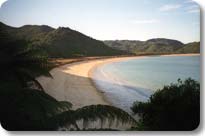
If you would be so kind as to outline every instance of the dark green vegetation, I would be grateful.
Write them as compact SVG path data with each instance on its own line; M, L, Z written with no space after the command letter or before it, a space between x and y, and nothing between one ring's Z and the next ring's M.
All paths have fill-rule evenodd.
M7 130L30 130L28 131L35 130L56 130L60 128L65 128L73 130L85 130L90 128L86 128L88 124L99 119L102 124L107 120L113 125L113 121L117 120L122 123L135 124L135 120L127 113L117 108L111 106L101 105L93 105L84 107L76 110L72 110L72 104L68 102L62 101L58 101L53 98L42 91L37 90L33 89L22 89L20 86L19 88L13 84L4 84L3 86L1 82L0 88L1 90L0 94L1 94L0 105L2 109L0 112L0 117L2 126ZM83 121L83 128L78 126L78 121Z
M41 52L41 46L34 46L26 41L20 40L12 40L12 37L8 36L8 34L0 29L1 46L0 47L0 65L1 63L0 72L0 108L1 106L0 115L0 120L3 127L8 130L56 130L60 127L64 127L71 128L74 130L79 130L83 128L80 128L77 123L79 121L83 121L84 126L83 130L85 130L88 123L93 121L100 120L102 124L107 120L112 125L115 119L123 123L135 124L135 121L129 114L122 110L111 106L101 105L97 105L87 106L76 110L72 110L72 104L68 102L62 101L58 101L53 98L45 93L43 89L39 83L35 78L41 75L50 76L49 71L51 67L44 52Z
M132 108L131 108L134 113L139 115L141 118L140 122L138 126L135 130L183 130L183 131L187 130L191 131L197 128L200 122L200 87L199 83L191 79L188 79L183 82L179 79L177 84L172 84L169 86L165 86L163 89L159 90L151 96L149 101L144 103L145 102L135 102Z
M128 123L133 125L136 124L136 121L126 112L118 108L112 106L104 105L92 105L90 106L86 106L82 108L80 108L74 111L75 110L68 110L61 113L52 117L50 121L53 122L50 124L55 124L55 128L60 126L61 127L65 127L65 125L73 125L76 129L77 130L81 130L79 127L78 127L76 122L82 120L83 120L83 130L86 130L86 126L93 121L97 121L99 119L101 122L101 126L100 130L103 129L103 125L107 120L108 118L109 124L106 129L111 129L110 126L116 123L114 122L117 121L117 124L115 125L119 125L119 123L125 124ZM95 126L96 129L99 126Z
M4 24L0 22L0 29L7 32L12 38L12 39L19 40L25 40L36 46L41 46L43 50L47 53L49 57L54 58L65 58L72 57L93 56L106 56L121 55L126 53L109 47L102 42L94 39L83 34L79 32L73 30L69 28L63 28L63 27L56 29L44 25L42 26L32 25L28 25L18 28L11 27Z
M181 53L200 53L200 44L199 42L195 42L187 44L183 44L182 42L176 40L157 38L159 39L152 39L145 41L136 41L124 40L108 41L104 41L105 44L112 48L120 50L130 52L128 53L141 54L162 54Z
M42 90L41 86L35 78L41 75L50 76L51 76L48 71L51 69L51 65L47 62L47 58L45 54L43 52L42 53L40 48L36 46L36 47L33 46L29 43L23 40L10 41L11 38L8 35L8 34L1 30L0 31L0 39L1 43L0 50L0 64L1 62L0 73L1 77L0 78L2 81L6 81L10 82L11 81L20 83L23 88L30 87L37 87L37 88Z

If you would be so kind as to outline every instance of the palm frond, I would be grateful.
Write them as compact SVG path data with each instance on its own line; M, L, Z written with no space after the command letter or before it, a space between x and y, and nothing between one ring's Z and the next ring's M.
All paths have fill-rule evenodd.
M54 129L58 129L60 127L69 126L73 125L74 127L75 125L77 130L78 128L76 122L75 115L75 111L71 110L67 110L67 111L61 113L51 117L51 118L48 119L48 123L51 124L53 130Z
M107 120L110 124L110 125L114 123L115 119L123 124L127 123L135 125L136 123L135 119L131 117L128 113L118 108L112 106L104 105L92 105L90 106L86 106L82 108L80 108L74 111L72 110L66 111L55 116L50 119L54 122L56 122L53 124L57 124L58 127L68 126L72 125L74 126L78 124L76 123L79 121L83 121L83 127L85 127L91 122L99 120L101 121L101 125ZM78 129L79 129L77 125L77 130Z
M59 101L59 107L64 111L70 110L72 107L72 103L71 103L67 101Z
M78 120L82 120L86 122L87 121L93 121L99 119L100 119L102 123L105 122L106 119L108 119L110 123L114 122L114 120L117 120L121 122L122 124L127 123L135 124L136 122L129 114L121 109L112 106L106 105L92 105L90 106L86 106L82 108L78 109L75 112L77 121Z

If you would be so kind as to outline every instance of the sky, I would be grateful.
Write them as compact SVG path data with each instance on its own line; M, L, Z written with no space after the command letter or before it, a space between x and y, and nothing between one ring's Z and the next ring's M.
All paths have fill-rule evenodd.
M200 8L194 1L188 0L6 0L0 0L0 21L11 26L18 27L29 24L32 25L48 25L55 28L62 27L68 27L83 33L96 39L101 40L147 40L153 38L166 38L179 40L186 43L200 40Z

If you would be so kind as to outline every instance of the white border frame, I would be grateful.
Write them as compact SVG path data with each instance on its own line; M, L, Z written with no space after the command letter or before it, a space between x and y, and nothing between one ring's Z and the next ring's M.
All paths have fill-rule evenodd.
M48 132L44 131L32 132L33 131L26 132L28 131L23 132L7 131L0 127L0 136L11 136L15 135L20 136L35 136L39 135L48 136L54 136L67 135L71 136L86 135L90 136L90 135L94 136L101 135L99 136L108 135L122 135L126 136L135 135L145 136L150 135L160 136L160 135L164 136L165 135L188 136L192 136L194 135L201 136L205 135L204 121L204 104L204 97L205 99L204 94L205 89L204 82L205 72L204 74L205 66L204 68L205 54L205 50L204 45L205 47L204 38L204 34L205 30L204 26L205 20L205 0L193 0L196 1L198 3L201 8L201 52L201 92L200 96L201 100L201 115L200 124L198 128L196 130L192 131L181 131L177 132L173 131L158 131L160 132L154 131L156 132L148 131L128 131L106 132L79 132L77 131L73 132L65 131L67 132L57 131L52 131L54 132L46 131Z

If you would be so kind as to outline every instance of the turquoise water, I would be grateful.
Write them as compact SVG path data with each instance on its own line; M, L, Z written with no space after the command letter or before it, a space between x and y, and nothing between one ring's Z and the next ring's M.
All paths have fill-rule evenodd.
M148 57L137 59L128 60L124 61L107 64L97 68L94 72L94 81L96 85L104 94L107 100L115 106L119 107L129 112L132 105L134 101L147 101L152 93L153 94L156 90L161 88L165 85L176 82L178 78L185 79L190 77L200 82L200 56L159 56L157 57Z

